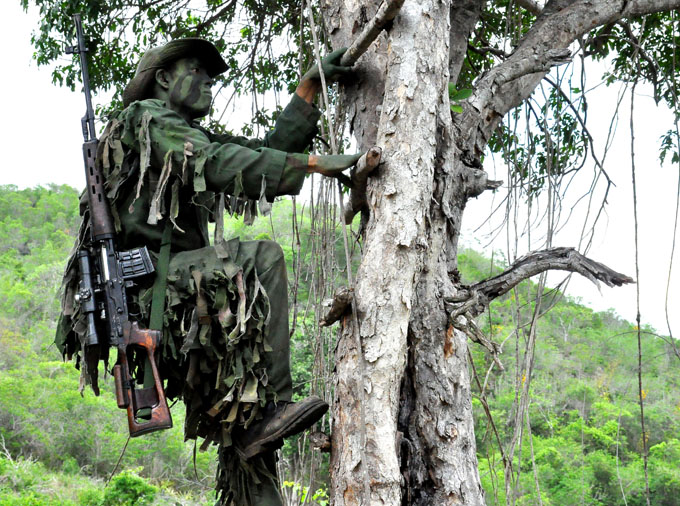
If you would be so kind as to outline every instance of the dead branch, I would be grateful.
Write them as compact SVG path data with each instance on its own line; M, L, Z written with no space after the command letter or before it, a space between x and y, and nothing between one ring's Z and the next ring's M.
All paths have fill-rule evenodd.
M586 257L574 249L562 247L549 249L541 251L531 252L517 260L510 268L498 275L470 286L458 292L455 297L448 298L446 302L455 304L452 313L453 318L467 313L476 316L482 312L489 302L506 293L521 282L533 276L549 270L562 270L580 274L592 281L599 289L601 281L611 287L635 282L633 279L623 274L619 273L600 263Z
M360 211L363 213L368 211L368 205L366 195L366 186L368 177L379 164L381 159L382 149L378 147L373 147L361 157L351 172L351 176L352 188L350 192L350 199L345 209L344 218L346 224L351 224L354 217Z
M591 280L599 288L600 281L611 287L635 282L632 278L619 273L600 263L585 257L573 248L552 248L543 251L531 252L517 260L510 268L498 275L460 290L455 296L445 298L451 324L457 329L465 333L470 339L486 348L497 365L503 371L503 367L498 357L502 350L500 345L486 338L473 320L484 311L492 300L506 293L521 282L537 274L550 270L562 270L578 273Z
M343 56L340 64L349 66L354 65L356 62L378 36L384 27L396 17L405 0L385 0L381 5L373 18L365 27L361 34L357 37Z

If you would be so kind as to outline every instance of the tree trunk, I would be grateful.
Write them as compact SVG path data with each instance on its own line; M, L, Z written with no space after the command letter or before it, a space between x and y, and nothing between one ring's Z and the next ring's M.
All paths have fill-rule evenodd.
M357 64L358 81L345 89L344 97L353 131L363 151L374 145L381 147L383 164L369 180L367 194L371 215L366 229L362 261L356 276L354 314L343 319L336 357L331 467L333 505L485 504L477 466L466 336L453 327L471 328L458 318L471 319L497 294L533 273L555 268L569 270L614 285L631 282L628 278L565 248L530 254L502 276L466 288L460 285L457 267L457 242L466 201L499 184L488 181L479 159L502 118L530 95L551 67L570 59L569 44L594 28L624 18L677 8L680 0L549 0L543 8L529 0L519 2L538 16L507 57L476 79L471 97L460 103L463 112L452 118L447 91L448 80L456 82L465 58L470 32L479 20L485 0L406 0L398 16ZM321 0L325 25L334 47L348 46L384 2L377 0Z
M484 504L477 468L467 361L467 338L450 326L442 297L456 293L451 277L456 271L456 244L466 196L464 181L472 172L460 162L456 151L447 88L449 79L450 1L407 0L391 27L379 44L360 60L359 71L370 69L346 95L352 123L362 148L375 144L383 148L383 165L369 183L368 195L371 217L366 230L362 260L355 286L357 328L351 315L344 319L337 351L331 461L333 505L374 504ZM336 48L347 44L381 3L326 0L323 4L327 28Z

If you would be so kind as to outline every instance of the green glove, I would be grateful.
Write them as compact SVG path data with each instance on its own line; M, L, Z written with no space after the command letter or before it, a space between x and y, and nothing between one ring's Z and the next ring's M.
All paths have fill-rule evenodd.
M321 65L325 76L326 82L335 82L353 73L352 67L341 65L340 61L347 50L347 48L341 48L331 53L321 60ZM321 80L318 64L314 64L302 77L302 81L309 79L314 80Z

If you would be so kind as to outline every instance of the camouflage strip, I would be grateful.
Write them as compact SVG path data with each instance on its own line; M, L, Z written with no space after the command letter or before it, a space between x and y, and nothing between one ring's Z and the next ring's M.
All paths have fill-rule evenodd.
M149 215L148 213L147 223L155 226L162 217L164 202L165 188L172 172L172 151L168 151L164 158L164 164L150 204Z
M207 190L205 179L205 165L207 161L207 156L204 152L200 152L196 160L194 169L193 180L193 184L194 192L198 193L203 192Z
M124 152L120 138L120 131L122 127L122 123L114 118L107 126L99 143L97 158L97 163L101 163L101 167L106 175L107 181L107 198L114 199L124 178L122 176L124 157Z
M184 143L184 149L183 153L184 157L183 161L182 170L180 177L183 183L186 183L189 173L188 168L189 170L189 159L193 154L194 145L188 141Z
M179 214L179 194L180 188L182 184L180 179L175 179L172 186L171 191L171 200L170 213L169 217L174 229L180 232L184 233L184 230L176 224L176 219Z
M140 172L136 190L136 195L130 206L130 212L133 212L132 207L137 199L140 197L145 175L151 163L151 145L149 129L149 124L152 118L151 114L146 110L142 116L139 133L140 157Z

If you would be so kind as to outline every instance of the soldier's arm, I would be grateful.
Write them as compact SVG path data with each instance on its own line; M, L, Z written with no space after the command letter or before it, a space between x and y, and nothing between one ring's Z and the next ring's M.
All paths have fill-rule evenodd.
M236 143L254 149L261 147L269 147L283 151L301 153L307 149L318 132L317 123L320 117L320 112L313 102L321 87L321 78L318 65L314 64L303 76L290 102L277 119L274 129L262 139L251 139L244 137L226 135L213 137L215 141L225 143ZM350 75L352 71L351 67L341 65L340 61L347 48L343 48L329 54L320 62L327 85Z
M267 147L288 152L302 152L307 149L318 132L317 124L320 116L319 108L308 103L295 93L287 106L281 113L277 119L274 128L261 139L253 139L241 136L225 135L215 135L210 137L216 142L237 144L254 149L261 147Z
M178 114L164 107L162 101L150 99L134 103L123 112L124 129L121 141L140 154L141 173L150 168L171 170L172 174L181 178L185 186L192 187L195 192L207 191L222 192L237 196L259 199L263 193L270 201L277 195L276 190L286 164L286 152L264 147L253 149L232 143L224 144L211 141L204 131L191 126Z
M222 192L237 196L244 196L251 199L258 199L264 196L271 201L278 195L299 193L306 174L313 172L335 175L356 162L355 157L342 155L336 157L293 154L266 147L254 149L232 143L224 144L214 142L201 130L191 127L176 113L164 107L162 102L154 99L137 102L125 110L123 120L125 125L122 141L140 154L140 163L143 172L147 169L144 165L162 167L183 180L185 185L192 185L195 192L207 191Z
M331 53L321 60L320 64L326 85L340 80L352 74L353 73L352 66L341 65L341 60L348 48L342 48ZM303 76L295 94L311 105L322 85L321 76L321 72L318 65L314 64Z

